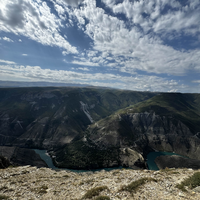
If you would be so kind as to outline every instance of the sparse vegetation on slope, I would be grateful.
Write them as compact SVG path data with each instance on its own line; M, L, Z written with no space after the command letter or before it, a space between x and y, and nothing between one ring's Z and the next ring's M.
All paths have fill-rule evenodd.
M193 189L197 187L198 186L200 186L200 172L197 172L195 173L190 177L186 179L176 186L177 188L185 192L188 190L185 188L186 186L190 189Z
M106 186L99 186L101 187L96 187L91 189L87 191L85 195L84 195L82 199L90 199L94 197L99 195L100 193L101 192L105 190L108 190L108 187Z
M144 185L145 183L150 182L152 181L157 182L157 180L152 178L146 177L144 178L142 178L132 182L130 184L122 186L123 187L119 190L122 191L127 191L131 193L137 192L136 191L136 190Z
M96 200L109 200L111 199L107 196L98 196L98 197L94 199Z
M1 194L3 195L0 194L0 200L4 200L9 199L9 197L5 195Z

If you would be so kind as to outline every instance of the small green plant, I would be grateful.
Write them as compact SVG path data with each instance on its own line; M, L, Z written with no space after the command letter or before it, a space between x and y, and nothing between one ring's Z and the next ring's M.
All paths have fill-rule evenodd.
M5 195L1 195L0 193L0 200L4 200L9 199L9 197Z
M170 172L174 169L171 169L167 167L164 169L159 170L162 172L167 172L165 173Z
M39 194L44 194L48 192L46 191L48 188L48 187L44 185L38 188L34 188L30 191L35 192Z
M144 177L146 178L142 178L138 180L132 182L128 185L122 186L123 187L119 190L122 191L127 191L131 193L135 192L138 188L148 182L152 181L157 182L157 180L152 178L148 178Z
M94 179L87 179L89 180L82 181L78 184L80 185L89 184L94 182Z
M195 187L200 186L200 172L197 172L195 173L190 177L181 182L180 184L176 185L176 187L184 192L185 192L187 191L185 187L186 186L190 189L194 189Z
M120 171L118 170L119 171L115 171L112 173L114 176L120 174Z
M39 191L40 194L43 194L48 192L46 191L48 188L48 187L44 185L42 186L41 187Z
M98 196L98 197L94 199L96 200L110 200L110 197L106 196Z
M160 172L170 174L168 175L173 174L181 174L179 172L175 171L174 170L174 169L166 167L165 169L161 169Z
M108 190L108 187L106 186L99 186L101 187L96 187L91 189L87 191L85 195L84 195L82 199L86 199L89 198L90 199L94 197L94 196L98 196L100 193L101 192L104 190Z

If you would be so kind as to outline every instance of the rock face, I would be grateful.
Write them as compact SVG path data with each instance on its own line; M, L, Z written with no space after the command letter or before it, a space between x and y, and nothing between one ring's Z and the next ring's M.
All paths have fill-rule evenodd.
M5 89L0 89L0 146L17 146L25 148L39 148L50 149L67 144L68 144L75 139L81 138L88 125L105 117L113 113L112 112L130 105L152 97L156 93L145 93L129 91L123 91L107 89L83 88L9 88Z
M0 169L4 169L10 166L11 164L8 159L2 156L0 156Z
M152 151L167 151L176 153L194 159L200 160L200 151L199 147L200 143L200 138L199 134L200 126L200 95L184 94L166 94L160 94L150 99L118 111L111 115L88 126L88 127L79 143L73 143L63 148L63 155L60 150L55 149L54 153L55 157L54 162L59 166L65 165L67 167L73 168L78 166L85 168L112 167L116 165L145 168L145 159L148 153ZM134 158L139 155L140 159L136 160L131 158L131 154L127 152L127 148L134 152Z
M155 163L156 163L159 169L165 169L166 167L173 168L185 168L200 169L200 161L198 160L185 158L180 156L174 155L171 156L167 155L165 156L160 156L155 159Z
M16 147L12 147L0 146L0 152L2 156L6 157L6 160L9 162L5 165L8 167L9 165L18 166L28 165L40 167L47 167L47 164L42 160L38 154L36 154L34 150L22 148Z
M146 112L142 113L137 113L115 114L90 126L87 130L84 141L78 145L74 146L72 145L73 150L68 147L65 148L65 155L61 155L59 151L55 153L58 167L61 160L65 163L70 163L70 165L66 165L69 169L74 167L78 169L85 168L98 168L119 166L123 166L135 168L146 168L145 159L147 153L154 150L163 151L170 151L193 158L199 159L200 152L199 148L200 140L196 137L193 136L193 134L187 126L180 121L170 116L169 117L157 115L153 112L149 113ZM82 166L77 167L79 164L73 161L82 159ZM109 152L108 155L103 152ZM88 152L92 152L89 155Z
M160 171L136 170L132 170L120 169L109 171L88 172L76 173L68 171L56 171L46 168L39 168L27 166L0 170L0 194L3 199L19 199L24 200L28 199L41 200L59 200L96 199L97 197L100 199L128 200L137 199L149 199L147 200L163 199L167 200L172 199L182 199L199 200L200 198L199 188L197 187L192 190L188 188L188 192L183 192L175 186L180 183L185 179L193 175L196 171L188 169L173 169ZM129 191L122 189L134 182L136 182L143 179L147 180L143 184L139 184L136 190ZM85 194L91 194L91 191L97 191L97 188L103 188L99 191L90 196Z

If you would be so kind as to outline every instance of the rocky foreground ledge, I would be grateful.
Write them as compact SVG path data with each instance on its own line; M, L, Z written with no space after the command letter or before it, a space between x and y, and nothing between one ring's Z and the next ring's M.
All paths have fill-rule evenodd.
M147 199L149 200L154 199L158 200L163 199L169 200L170 199L200 199L200 187L196 186L192 190L189 186L184 187L184 190L178 189L177 186L181 182L194 174L198 174L200 170L184 169L168 169L157 171L141 170L121 169L113 170L108 172L104 170L96 172L90 172L76 173L68 171L55 171L48 168L39 168L27 166L10 168L0 170L0 199L31 200L35 199L50 200L65 200L86 199L107 200L111 199L116 200L121 199L125 200L132 199Z

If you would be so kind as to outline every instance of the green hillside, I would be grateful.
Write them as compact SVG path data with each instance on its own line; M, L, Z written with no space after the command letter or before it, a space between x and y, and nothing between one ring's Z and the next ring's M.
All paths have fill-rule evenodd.
M160 151L174 151L182 155L193 158L200 159L198 147L200 143L198 132L200 132L200 94L194 94L166 93L161 93L149 99L127 107L119 110L108 116L90 125L84 133L85 141L84 143L82 139L79 141L73 142L61 149L56 149L56 162L58 166L74 167L79 166L80 168L105 167L117 165L116 163L123 166L124 160L124 154L122 153L122 149L130 148L136 152L141 153L145 156L149 151L153 151L153 149ZM142 161L135 164L135 165L143 166Z
M152 98L134 105L127 108L119 111L120 114L128 113L132 113L136 112L141 113L146 111L147 112L154 112L159 115L164 116L170 116L176 119L181 121L189 127L191 131L195 134L196 132L200 131L200 94L192 94L170 93L162 93Z

